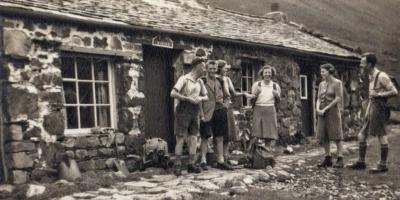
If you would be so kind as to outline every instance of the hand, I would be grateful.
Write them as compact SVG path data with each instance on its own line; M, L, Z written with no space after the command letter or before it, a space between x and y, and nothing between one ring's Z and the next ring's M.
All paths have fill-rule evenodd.
M317 113L319 116L323 116L324 115L326 110L324 109L321 110L319 109L318 108Z
M273 96L276 97L280 96L279 95L278 91L276 90L271 91L273 92Z
M204 115L202 115L201 114L200 119L203 123L205 120L205 119Z
M373 98L379 97L379 93L374 90L370 90L370 92L369 96Z

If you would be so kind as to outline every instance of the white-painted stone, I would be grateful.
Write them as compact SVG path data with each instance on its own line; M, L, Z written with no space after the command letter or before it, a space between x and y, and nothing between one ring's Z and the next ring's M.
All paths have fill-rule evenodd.
M31 197L38 195L40 195L44 193L46 189L46 187L41 185L36 185L30 184L28 187L26 194L26 197L30 198Z

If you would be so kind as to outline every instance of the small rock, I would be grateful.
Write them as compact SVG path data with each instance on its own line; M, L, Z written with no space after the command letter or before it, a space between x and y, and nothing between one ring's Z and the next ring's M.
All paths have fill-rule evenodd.
M284 151L285 154L293 154L294 152L293 148L291 146L287 146Z
M195 184L204 190L209 191L217 190L221 188L219 187L215 184L210 181L206 180L208 181L195 182Z
M276 172L277 178L278 180L283 181L288 180L292 178L290 174L287 172L283 170L280 170Z
M248 192L248 189L244 186L235 186L231 188L229 192L231 196L232 195L236 195L243 194Z
M44 193L46 189L46 187L41 185L36 185L30 184L28 187L26 195L28 198L38 195L40 195Z
M59 199L60 200L75 200L75 198L71 196L66 196Z
M268 176L268 174L264 172L260 172L258 175L258 177L257 177L259 181L266 182L270 181L271 178L269 174Z
M254 183L254 179L251 177L245 177L243 180L244 183L248 185L250 185Z
M398 191L396 191L394 192L397 197L400 198L400 190Z
M231 165L235 166L239 165L239 162L235 160L228 160L228 163Z
M96 195L89 193L76 193L72 195L74 198L83 199L88 199L95 198L96 196Z
M153 183L152 183L145 181L138 181L136 182L130 182L124 183L125 186L137 188L137 187L148 188L153 188L157 186L159 184Z
M0 193L12 193L15 188L13 185L5 184L7 185L0 185Z
M68 180L62 179L56 182L55 183L55 184L66 185L70 186L75 185L75 183L67 181Z

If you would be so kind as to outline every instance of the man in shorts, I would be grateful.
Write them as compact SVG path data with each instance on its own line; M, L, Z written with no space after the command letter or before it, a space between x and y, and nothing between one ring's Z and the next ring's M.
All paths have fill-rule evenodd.
M171 97L177 99L179 102L176 107L175 114L175 131L176 139L175 154L176 158L174 172L177 176L181 175L182 167L181 157L182 155L184 141L187 140L187 144L189 151L189 156L188 173L200 173L201 169L195 165L196 152L197 146L197 136L199 135L200 117L200 103L208 99L206 90L204 84L200 78L205 72L205 60L197 57L192 60L192 70L187 74L180 77L171 92Z
M386 73L379 70L375 67L377 60L376 55L372 53L367 53L362 56L360 64L362 73L367 73L369 77L369 100L364 119L365 123L358 136L359 144L359 157L358 161L348 166L350 169L359 170L367 169L366 168L365 158L367 146L366 140L369 135L376 136L378 137L380 144L380 149L381 159L376 168L370 169L370 173L380 173L388 171L387 164L386 165L389 149L386 129L386 125L389 119L390 114L390 110L385 106L386 100L389 96L397 95L398 91Z
M207 170L206 155L208 151L208 140L213 134L215 141L215 145L214 147L217 153L217 159L216 168L226 170L230 170L233 168L225 162L223 149L224 141L224 137L228 135L227 107L224 103L223 81L217 78L217 68L218 70L217 62L213 61L209 61L207 64L207 76L203 78L204 85L207 90L208 99L207 101L203 101L202 106L201 129L200 133L202 141L201 142L201 154L202 154L200 166L201 166L203 170Z

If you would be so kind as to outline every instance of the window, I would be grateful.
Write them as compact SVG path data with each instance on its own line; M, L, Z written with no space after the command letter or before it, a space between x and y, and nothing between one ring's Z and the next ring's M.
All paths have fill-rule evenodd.
M88 133L91 128L99 126L104 127L113 127L113 120L111 114L113 110L112 103L113 103L111 81L111 66L110 59L83 55L64 55L61 57L62 67L63 86L64 90L65 106L66 119L65 122L67 128L66 133L79 133L83 132Z
M305 75L300 75L300 91L301 99L306 100L308 99L307 81L307 76Z
M241 91L251 93L251 88L254 82L256 76L255 75L255 68L251 62L242 62L241 67L241 72L242 76L241 77ZM250 102L244 95L242 101L243 102L243 106L250 106Z

